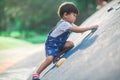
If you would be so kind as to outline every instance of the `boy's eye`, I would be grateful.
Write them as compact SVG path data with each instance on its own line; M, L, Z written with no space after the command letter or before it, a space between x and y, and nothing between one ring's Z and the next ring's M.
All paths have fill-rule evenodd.
M72 15L76 17L77 15L76 14Z

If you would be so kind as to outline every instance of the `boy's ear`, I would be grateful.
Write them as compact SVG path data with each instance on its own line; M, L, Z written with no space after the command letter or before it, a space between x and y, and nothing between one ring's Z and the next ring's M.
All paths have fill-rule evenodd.
M67 15L66 11L63 16L66 17Z

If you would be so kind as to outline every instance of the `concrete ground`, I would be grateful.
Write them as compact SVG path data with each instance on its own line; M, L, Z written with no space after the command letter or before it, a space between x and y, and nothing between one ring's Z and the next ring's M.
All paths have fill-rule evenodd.
M44 50L44 44L35 44L37 45L26 46L12 49L4 50L0 51L0 80L6 80L6 78L9 78L9 80L16 80L14 79L15 77L13 74L13 78L11 77L10 78L5 75L7 75L11 76L12 74L10 73L13 72L14 73L15 71L16 70L16 72L18 71L22 71L22 68L24 70L22 66L19 70L19 67L17 70L15 69L14 71L13 66L14 67L16 68L16 67L20 65L18 64L23 64L27 66L29 64L24 62L28 61L27 60L27 58L32 56L36 55L40 56L38 55L43 56L45 56L40 54L43 54L39 52L42 50ZM13 71L8 71L12 69ZM15 73L16 76L17 74L18 73ZM23 79L19 78L17 79L21 79L21 80ZM32 58L35 59L35 57ZM31 61L30 63L32 64ZM29 76L28 74L27 77ZM38 58L40 58L39 56ZM23 74L24 76L24 73Z

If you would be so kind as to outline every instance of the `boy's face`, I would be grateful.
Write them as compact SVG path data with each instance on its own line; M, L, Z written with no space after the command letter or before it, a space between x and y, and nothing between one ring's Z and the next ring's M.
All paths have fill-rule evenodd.
M71 23L73 23L77 20L76 19L77 14L76 13L72 13L68 14L65 13L64 15L64 19Z

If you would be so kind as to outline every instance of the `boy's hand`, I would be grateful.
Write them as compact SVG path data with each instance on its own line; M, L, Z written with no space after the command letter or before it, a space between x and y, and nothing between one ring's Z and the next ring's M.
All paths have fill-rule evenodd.
M98 25L95 25L91 26L92 33L96 31L99 26Z
M90 27L92 29L96 29L100 26L98 25L94 25Z

